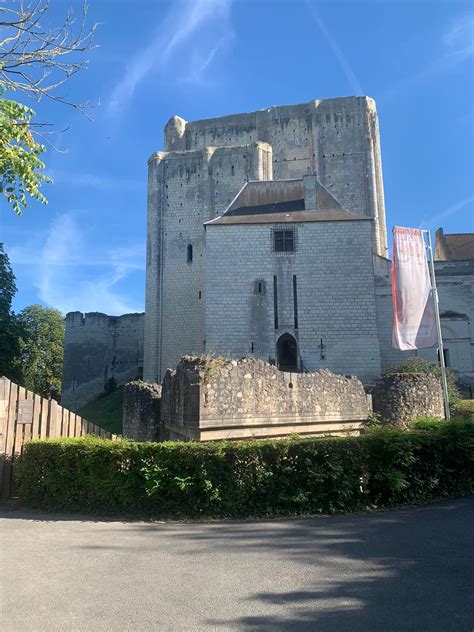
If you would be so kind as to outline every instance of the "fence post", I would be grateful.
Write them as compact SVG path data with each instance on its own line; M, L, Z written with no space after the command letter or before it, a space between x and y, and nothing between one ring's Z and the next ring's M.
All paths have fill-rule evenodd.
M48 435L50 438L54 438L60 435L60 427L58 432L58 405L56 401L51 399L48 406L49 410L49 418Z
M7 417L10 383L8 379L3 376L0 380L0 497L4 497L3 490L4 472L6 452L6 435Z

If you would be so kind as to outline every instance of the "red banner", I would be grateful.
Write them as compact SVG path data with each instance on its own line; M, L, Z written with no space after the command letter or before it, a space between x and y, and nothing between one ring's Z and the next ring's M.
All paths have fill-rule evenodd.
M394 226L393 236L392 285L393 317L392 346L397 349L408 350L437 346L437 335L435 313L424 240L421 230Z

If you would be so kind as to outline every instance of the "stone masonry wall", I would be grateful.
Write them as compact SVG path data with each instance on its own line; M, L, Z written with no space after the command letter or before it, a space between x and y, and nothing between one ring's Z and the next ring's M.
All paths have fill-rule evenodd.
M314 173L342 205L350 211L372 218L369 247L381 254L387 253L380 142L375 103L366 96L314 101L302 105L275 107L250 113L190 122L174 115L165 128L165 151L153 154L149 160L146 306L144 378L151 382L161 380L167 367L175 365L181 354L204 351L204 305L205 301L203 256L204 238L203 223L222 213L246 181L300 177ZM187 249L190 244L193 248L193 262L187 261Z
M394 425L405 429L410 422L420 417L431 417L444 418L444 410L443 395L440 380L430 374L394 374L384 376L377 381L372 390L372 400L374 412L380 415L382 423L386 425Z
M448 366L457 373L462 383L474 385L474 261L455 261L451 262L439 261L434 264L440 303L440 310L443 338ZM390 261L376 257L376 290L377 324L380 342L382 372L391 367L405 362L411 357L416 355L430 361L437 361L437 352L435 348L423 349L416 351L399 351L392 348L391 343L392 322L393 314L390 278Z
M191 151L208 147L238 146L260 141L268 143L273 151L273 179L292 178L314 173L346 210L374 218L377 236L375 240L379 254L385 254L387 245L379 130L375 102L367 97L345 97L313 101L303 104L273 107L253 112L188 122L176 116L171 119L165 129L165 150L170 151L182 150Z
M193 151L180 151L154 154L149 160L149 178L146 312L145 379L152 381L161 380L167 367L175 365L182 354L199 353L204 349L204 223L224 211L238 192L248 180L271 178L271 150L264 142L237 147L206 148ZM190 259L189 248L193 248Z
M355 378L336 375L327 370L302 374L292 374L281 372L274 366L253 358L245 358L241 361L208 357L201 358L183 358L175 370L168 369L163 382L161 415L164 428L164 437L170 439L208 439L285 436L292 433L307 434L357 431L370 412L370 405L361 382Z
M102 394L112 377L118 387L131 380L142 376L143 367L143 335L144 314L128 314L117 317L95 312L91 313L71 312L66 315L64 350L64 361L61 404L72 410L77 410Z
M124 388L123 423L123 435L136 441L156 441L160 440L160 431L161 385L155 384L150 384L140 381L133 381L126 384Z
M275 360L277 341L282 334L289 333L296 339L302 369L311 371L328 368L336 373L352 374L369 383L380 375L379 345L377 327L372 253L370 249L371 221L351 221L286 224L284 228L295 227L298 243L294 253L276 253L272 251L272 225L209 225L206 229L206 351L237 359L250 352L264 361ZM296 275L298 328L295 324L293 279ZM278 328L275 328L274 277L277 281Z

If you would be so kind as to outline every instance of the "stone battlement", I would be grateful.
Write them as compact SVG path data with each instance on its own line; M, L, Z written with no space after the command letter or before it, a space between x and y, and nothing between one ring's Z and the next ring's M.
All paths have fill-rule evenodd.
M78 311L66 314L64 349L64 361L61 403L74 411L95 399L112 385L119 386L142 375L143 359L143 337L144 313L128 314L120 316L111 316L98 312L82 313Z

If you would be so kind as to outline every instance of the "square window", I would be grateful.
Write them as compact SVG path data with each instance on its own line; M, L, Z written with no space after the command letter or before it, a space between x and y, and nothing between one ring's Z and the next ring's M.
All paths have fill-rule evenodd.
M274 252L294 252L295 248L295 242L294 229L288 229L284 230L274 230Z

